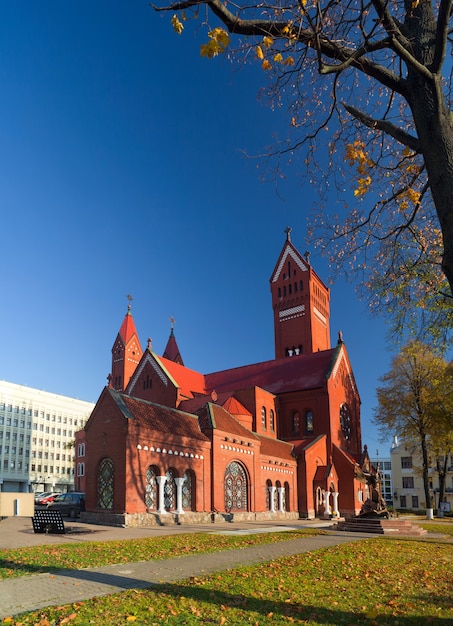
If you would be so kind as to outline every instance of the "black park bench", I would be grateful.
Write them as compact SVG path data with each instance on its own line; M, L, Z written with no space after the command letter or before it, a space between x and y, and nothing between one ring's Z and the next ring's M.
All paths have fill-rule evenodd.
M65 529L62 517L61 511L57 510L35 510L32 520L34 533L59 534L65 534Z

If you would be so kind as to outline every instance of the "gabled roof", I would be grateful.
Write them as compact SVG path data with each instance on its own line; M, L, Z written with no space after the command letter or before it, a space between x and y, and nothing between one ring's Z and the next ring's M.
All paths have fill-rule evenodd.
M130 305L128 305L128 310L123 320L119 333L124 343L126 345L135 334L136 337L139 344L138 336L135 325L131 311Z
M284 244L270 279L270 283L275 282L279 279L281 273L286 266L286 262L290 259L303 271L308 271L317 278L322 285L329 291L329 289L313 269L309 261L309 254L307 253L305 259L292 243L290 237L291 229L287 229L287 238Z
M223 408L231 414L234 415L252 416L252 413L240 402L233 396L229 395L225 402L218 402Z
M287 260L290 258L293 260L302 271L307 271L309 267L308 263L301 255L291 242L288 236L280 254L274 269L270 278L271 282L275 282L279 279L281 272L285 266Z
M331 349L309 354L283 358L240 367L209 374L205 376L207 391L214 390L218 393L229 390L242 389L254 386L260 387L274 394L309 389L322 388L329 377L339 353L338 346Z
M258 438L256 434L246 428L235 418L222 407L209 402L197 411L200 421L201 428L204 430L211 430L216 429L226 432L230 435L235 435L244 438L257 440Z
M160 432L158 433L206 441L209 440L201 431L199 422L197 416L174 409L123 394L111 389L106 389L125 418L133 420L135 424L150 431Z
M180 365L184 365L184 363L178 347L174 333L173 328L172 328L166 347L162 356L167 359L180 364Z
M316 443L323 439L327 439L325 434L321 434L314 438L312 437L307 437L293 442L295 454L299 454L313 446Z

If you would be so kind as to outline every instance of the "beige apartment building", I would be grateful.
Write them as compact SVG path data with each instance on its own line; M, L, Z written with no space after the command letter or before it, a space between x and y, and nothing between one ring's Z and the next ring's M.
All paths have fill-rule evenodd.
M52 491L63 492L74 489L74 454L75 431L82 430L95 404L73 398L0 380L0 491L9 492L35 492Z
M428 508L436 509L441 508L445 512L453 511L453 454L449 456L447 464L446 489L444 502L439 507L439 480L433 460L429 472L429 480L431 503L426 503L421 472L422 462L419 447L399 441L396 435L390 450L392 471L393 489L393 504L395 509L402 510L424 511Z

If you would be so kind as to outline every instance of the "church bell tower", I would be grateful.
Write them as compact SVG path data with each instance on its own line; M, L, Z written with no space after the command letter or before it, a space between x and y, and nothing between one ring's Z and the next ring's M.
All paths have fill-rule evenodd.
M270 279L270 284L274 317L275 358L290 357L330 349L330 291L313 270L310 264L308 251L303 257L291 242L291 227L285 230L286 240Z
M131 311L130 302L125 316L119 332L112 348L112 366L111 373L109 377L109 386L120 392L124 391L140 360L143 353L140 343ZM130 295L127 299L131 300Z

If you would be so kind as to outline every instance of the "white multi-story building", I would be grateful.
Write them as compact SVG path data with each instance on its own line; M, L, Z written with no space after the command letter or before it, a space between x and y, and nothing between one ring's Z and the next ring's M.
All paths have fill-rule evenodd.
M377 456L369 459L372 465L378 470L381 484L381 494L386 503L387 506L393 506L393 487L392 466L391 457L381 458Z
M428 508L438 509L439 505L439 477L433 464L429 469L429 486L431 503L427 503L423 486L421 453L419 447L404 442L400 443L395 436L391 449L391 453L394 494L394 508L401 509L424 510ZM453 453L447 460L447 473L445 483L445 494L443 505L445 511L453 511ZM429 459L434 463L435 459Z
M82 429L95 405L92 403L0 380L0 490L11 492L67 491L74 488L74 452L75 432Z

